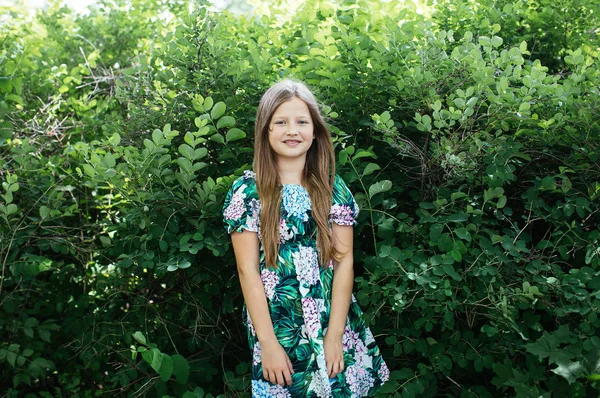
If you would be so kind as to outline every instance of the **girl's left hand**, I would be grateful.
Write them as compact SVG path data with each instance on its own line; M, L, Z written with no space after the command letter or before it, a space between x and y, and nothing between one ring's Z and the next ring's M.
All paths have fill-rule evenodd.
M337 336L337 335L328 332L325 336L323 341L325 358L328 375L330 379L335 377L339 373L343 372L345 366L344 366L342 342L342 335Z

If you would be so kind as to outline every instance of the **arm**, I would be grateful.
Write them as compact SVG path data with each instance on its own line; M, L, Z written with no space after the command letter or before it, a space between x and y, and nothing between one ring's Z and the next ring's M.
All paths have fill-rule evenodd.
M342 339L348 314L350 304L354 278L353 263L353 227L340 225L332 223L333 241L334 246L341 256L340 260L334 263L334 271L331 303L329 323L324 342L326 361L329 377L333 377L344 370L342 343Z
M249 231L233 232L231 236L243 296L260 344L262 353L263 377L272 383L284 385L284 381L291 385L291 376L293 369L290 361L275 335L259 270L260 254L257 233Z

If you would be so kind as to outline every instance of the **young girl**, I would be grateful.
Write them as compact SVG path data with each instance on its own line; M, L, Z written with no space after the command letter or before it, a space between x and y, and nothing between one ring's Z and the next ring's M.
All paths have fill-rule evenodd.
M304 84L285 79L273 85L262 97L258 109L255 127L255 148L253 171L248 170L234 182L226 197L223 210L224 221L231 236L245 304L243 317L248 329L249 344L253 353L252 368L252 397L370 397L389 377L389 371L381 356L372 334L361 318L361 311L352 295L353 277L353 228L359 209L344 181L335 172L335 159L331 138L314 96Z

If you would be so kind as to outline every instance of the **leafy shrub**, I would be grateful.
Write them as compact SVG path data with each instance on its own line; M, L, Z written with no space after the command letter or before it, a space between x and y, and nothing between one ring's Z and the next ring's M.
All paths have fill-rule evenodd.
M441 5L429 19L409 5L363 1L307 1L293 15L284 3L257 7L253 17L213 12L203 4L192 10L186 1L167 6L147 1L103 1L87 15L77 17L64 7L29 16L10 10L0 62L0 208L1 316L0 363L10 371L0 374L0 382L9 397L29 392L43 396L70 395L249 396L249 355L239 315L242 299L228 238L221 223L221 203L234 178L251 165L254 109L265 89L282 75L303 79L315 90L332 129L339 169L363 209L356 232L356 293L393 373L381 396L515 396L591 396L598 390L600 274L598 88L600 81L591 22L578 18L568 40L557 47L553 29L540 36L522 31L534 21L557 27L556 20L534 16L531 5L495 3Z

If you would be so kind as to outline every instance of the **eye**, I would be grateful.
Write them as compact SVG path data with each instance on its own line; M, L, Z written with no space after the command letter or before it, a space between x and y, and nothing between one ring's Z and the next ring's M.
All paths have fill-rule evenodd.
M310 123L306 120L302 120L298 123L304 124L308 124Z
M282 124L286 123L282 120L278 120L280 121L276 121L275 124Z

